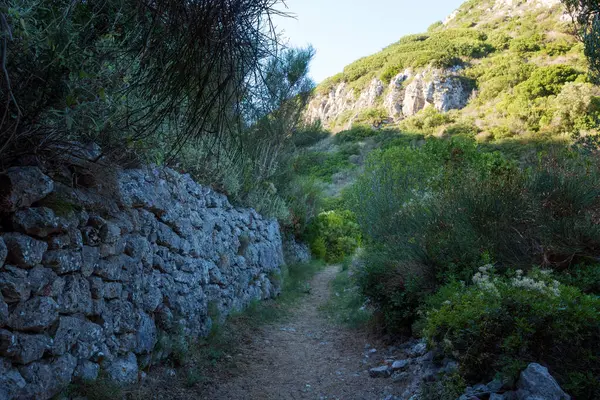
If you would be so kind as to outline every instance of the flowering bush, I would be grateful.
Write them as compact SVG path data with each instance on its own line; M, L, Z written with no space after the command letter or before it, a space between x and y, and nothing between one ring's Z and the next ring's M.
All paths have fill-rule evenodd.
M566 390L579 398L600 398L600 298L582 293L579 289L559 283L548 270L534 270L527 275L519 270L507 277L498 277L491 265L480 268L473 278L473 285L457 282L444 286L430 300L424 323L424 333L430 343L439 345L445 353L459 360L464 378L475 381L490 378L499 372L507 378L515 378L518 371L531 361L546 364Z

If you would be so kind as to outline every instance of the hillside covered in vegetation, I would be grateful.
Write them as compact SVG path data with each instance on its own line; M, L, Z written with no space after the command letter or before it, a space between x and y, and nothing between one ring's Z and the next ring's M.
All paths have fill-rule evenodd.
M529 135L558 137L575 133L586 134L595 127L593 120L598 111L598 88L588 81L584 45L575 37L572 21L563 4L558 1L513 1L473 0L465 3L445 21L434 23L425 33L406 36L376 54L360 59L344 68L343 72L328 79L319 85L306 113L311 120L320 119L327 127L336 131L350 128L354 124L397 126L413 132L444 134L466 133L478 137L479 141L499 140Z

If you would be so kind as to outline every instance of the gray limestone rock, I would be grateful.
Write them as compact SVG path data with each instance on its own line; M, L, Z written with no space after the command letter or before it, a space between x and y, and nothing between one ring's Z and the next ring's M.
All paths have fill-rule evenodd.
M48 296L53 296L57 293L52 291L52 286L56 282L58 278L56 273L50 268L42 266L37 266L28 271L28 281L33 294L37 295Z
M82 255L80 251L72 250L51 250L46 252L43 258L43 264L52 268L58 275L75 272L80 270L83 262L82 259Z
M405 370L408 366L409 364L409 360L405 360L398 360L393 362L392 365L392 369L395 371L401 370Z
M126 384L135 384L138 380L138 368L136 356L130 352L125 356L114 360L106 364L105 369L110 378L117 383Z
M309 247L304 243L299 242L293 237L287 237L285 241L283 241L283 247L284 257L286 264L302 264L310 262L312 257Z
M59 318L59 325L54 337L52 349L52 354L57 355L61 355L70 351L77 342L83 323L81 319L75 317L63 316Z
M159 307L163 299L163 296L161 291L158 287L154 286L149 286L143 297L143 307L145 312L152 313Z
M83 238L80 230L75 228L69 228L67 233L63 234L59 234L53 235L47 238L48 244L50 250L56 250L69 249L76 250L80 251L83 245Z
M94 276L89 278L90 286L90 290L92 297L92 299L103 299L104 297L104 281L99 277Z
M111 322L114 333L120 334L125 333L134 332L136 327L136 317L133 306L130 302L121 300L111 300L107 305L107 311L111 317Z
M103 243L109 244L113 244L117 242L117 241L121 236L121 229L118 225L114 223L109 221L100 227L99 233L100 239Z
M407 350L407 354L411 357L419 357L424 355L427 351L427 346L425 342L423 341L419 341L410 348Z
M141 236L133 235L128 235L125 240L126 244L124 250L125 254L138 261L142 261L146 265L151 265L153 261L153 254L150 248L150 244L147 239Z
M27 207L44 198L53 191L54 185L52 180L41 172L39 168L35 167L12 167L7 170L5 174L0 175L0 201L9 211Z
M390 120L398 121L413 115L427 107L432 107L438 111L445 112L454 109L461 109L465 107L474 89L469 81L460 76L460 68L439 69L428 67L418 70L408 68L392 78L386 89L380 79L373 79L368 86L359 93L355 93L355 89L345 82L338 83L329 93L316 95L308 105L305 115L310 122L320 121L326 126L335 122L341 114L349 115L348 122L342 128L348 130L361 111L378 107L381 102L388 114Z
M82 262L81 267L81 271L84 276L88 277L93 274L94 270L98 267L98 264L100 260L99 249L96 247L87 246L83 246L81 250L81 256Z
M0 238L0 268L4 265L6 258L8 254L8 250L6 245L1 236Z
M10 315L7 327L20 331L40 332L47 328L58 319L58 305L51 297L36 297L25 302L20 302Z
M59 311L63 314L69 314L82 313L87 315L92 313L92 298L89 281L81 275L68 275L65 279L65 286L61 294L58 298Z
M17 395L23 391L27 384L27 383L17 368L13 367L9 361L0 357L0 399L12 399L17 397Z
M100 369L99 364L93 362L88 360L81 360L75 369L73 376L74 380L78 381L87 382L96 380L98 376Z
M136 332L136 342L135 353L138 354L150 353L153 349L157 342L158 333L154 322L148 315L144 313L140 313L138 326Z
M103 332L102 327L85 319L75 317L61 316L59 323L58 328L55 334L51 351L53 355L61 355L70 352L79 358L89 358L101 351L102 339Z
M41 262L44 254L48 247L47 243L35 239L26 235L18 233L6 233L2 235L8 251L6 262L16 265L23 268L31 268Z
M8 303L23 302L29 299L32 290L31 285L27 271L7 264L0 272L0 293L2 293L4 300Z
M369 369L369 376L373 378L386 378L390 377L392 373L392 369L389 366L386 365L382 366Z
M491 381L486 385L490 392L495 393L501 391L504 386L504 383L499 379L495 379Z
M25 389L25 398L47 399L58 393L64 387L70 383L74 371L78 361L72 355L66 354L51 362L40 361L29 364L19 368L21 374L27 382Z
M525 370L521 372L517 387L521 391L528 392L528 396L520 396L518 400L532 399L539 398L547 400L570 400L570 396L565 393L560 387L556 381L549 373L547 368L535 363L531 363Z
M44 207L38 207L36 208L28 208L23 210L19 210L14 213L12 218L13 224L16 230L32 236L45 237L55 233L61 232L63 227L59 224L59 220L51 209Z
M52 344L52 339L45 335L36 334L14 333L0 328L0 355L11 359L15 362L21 364L28 364L34 361L41 359L46 351L49 350Z
M106 282L104 285L103 290L103 294L104 298L109 299L116 299L121 297L121 294L123 290L123 286L121 283L115 282Z
M113 256L106 259L100 259L94 270L94 275L98 276L104 279L111 281L119 281L122 279L123 267L127 260L123 258L128 256L120 255L122 256Z
M6 302L5 303L1 290L0 293L0 328L5 326L7 324L9 315L8 306Z

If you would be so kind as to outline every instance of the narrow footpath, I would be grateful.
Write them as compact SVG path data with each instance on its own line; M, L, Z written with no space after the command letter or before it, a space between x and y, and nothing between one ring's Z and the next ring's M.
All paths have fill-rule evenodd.
M328 318L319 308L327 302L330 296L330 283L339 271L339 266L330 266L316 275L311 284L311 292L291 311L291 316L284 321L263 327L258 335L236 356L244 363L243 372L224 382L219 382L211 388L211 393L205 393L199 398L231 400L282 400L286 399L353 400L382 400L394 390L391 380L369 378L368 369L382 359L384 349L369 341L366 333L341 326Z

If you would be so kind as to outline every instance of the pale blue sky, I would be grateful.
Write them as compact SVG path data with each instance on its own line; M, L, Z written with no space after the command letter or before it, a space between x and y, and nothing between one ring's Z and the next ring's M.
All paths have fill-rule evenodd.
M434 22L442 20L460 5L465 0L286 0L288 11L297 15L297 20L289 19L277 19L276 23L288 38L292 46L304 46L311 43L318 52L312 64L311 75L318 82L341 71L344 66L361 57L375 53L407 34L423 32Z

